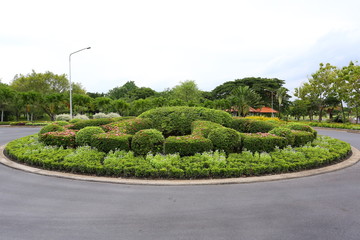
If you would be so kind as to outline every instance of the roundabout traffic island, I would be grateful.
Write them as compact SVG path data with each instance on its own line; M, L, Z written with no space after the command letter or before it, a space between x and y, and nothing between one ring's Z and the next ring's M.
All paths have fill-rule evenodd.
M61 175L84 180L94 180L91 176L98 176L95 181L144 184L159 184L166 182L170 184L182 184L188 181L196 184L217 183L247 182L254 177L261 176L258 180L269 178L269 180L282 179L287 174L312 169L317 175L318 169L345 160L352 152L350 144L339 140L323 136L317 136L317 132L308 125L282 122L275 118L243 118L233 117L224 111L195 107L166 107L149 110L136 118L128 118L83 120L73 124L55 123L43 127L38 134L18 139L7 144L4 152L9 158L32 167L40 168L48 175ZM243 182L238 179L248 179Z

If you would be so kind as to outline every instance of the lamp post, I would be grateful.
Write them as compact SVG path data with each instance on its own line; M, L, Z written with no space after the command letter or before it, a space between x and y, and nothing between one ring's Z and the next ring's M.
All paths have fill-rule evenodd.
M266 91L270 92L271 94L271 103L272 109L271 116L274 117L274 113L273 112L274 108L273 103L273 96L275 91L272 91L268 89L263 89Z
M69 90L70 98L70 118L71 120L73 116L72 101L72 89L71 72L71 56L74 54L84 50L90 49L92 47L86 47L88 48L84 48L74 52L69 55L69 80L70 86Z

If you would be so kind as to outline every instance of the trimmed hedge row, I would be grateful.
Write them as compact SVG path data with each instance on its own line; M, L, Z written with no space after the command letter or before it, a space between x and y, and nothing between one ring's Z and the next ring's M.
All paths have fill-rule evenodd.
M38 136L34 135L12 141L5 148L6 154L17 161L46 169L63 171L86 174L94 174L103 176L149 178L168 178L185 179L208 178L222 178L263 175L297 171L324 166L342 160L348 155L351 150L350 145L339 140L328 137L320 137L310 144L310 142L304 147L277 149L269 153L253 153L249 151L244 151L241 153L232 153L227 156L224 152L209 152L199 153L192 156L181 157L179 154L170 154L166 155L156 154L148 154L145 156L136 156L133 152L125 151L111 151L108 153L100 152L88 146L82 147L75 149L67 149L60 147L46 146L38 141Z

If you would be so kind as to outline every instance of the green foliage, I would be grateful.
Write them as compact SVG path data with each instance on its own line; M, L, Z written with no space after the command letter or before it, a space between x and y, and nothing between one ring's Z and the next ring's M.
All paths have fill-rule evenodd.
M271 130L277 126L276 123L268 121L261 121L253 120L255 121L251 121L248 128L248 133L263 133L271 131Z
M58 124L54 123L55 124L50 124L45 126L39 131L39 135L44 134L42 133L53 132L58 132L63 131L66 129Z
M198 88L194 80L188 80L186 81L180 82L180 84L176 86L172 89L174 98L183 100L185 102L198 102L201 94L201 92Z
M232 122L230 126L230 127L238 131L239 132L248 133L251 124L254 120L249 119L241 117L234 117L232 118Z
M254 91L254 90L249 88L249 86L239 86L232 91L231 94L230 98L233 105L239 116L245 117L249 112L250 111L250 107L257 108L262 106L262 101L261 96Z
M294 145L295 141L295 136L293 132L288 128L282 127L277 127L268 132L271 134L273 134L277 136L284 137L286 139L286 143L284 144L288 145L295 146L297 145ZM298 141L297 143L299 143ZM298 146L300 146L299 144Z
M131 146L132 151L133 151L138 155L145 155L149 152L156 153L160 152L161 154L163 151L163 146L165 139L161 132L155 129L144 129L146 130L141 130L135 133L135 134L132 139Z
M75 131L71 130L64 130L66 131L51 132L47 132L40 135L39 136L40 141L47 145L51 145L67 147L74 147L75 145Z
M209 151L211 151L213 147L211 140L205 138L200 136L190 135L186 135L188 136L171 136L166 139L164 145L164 152L167 154L179 153L181 156L185 156L194 155L195 153L199 153Z
M286 146L286 140L284 137L280 137L269 133L245 133L247 134L242 134L243 138L243 148L252 152L269 152L273 151L276 147L282 148Z
M292 130L292 132L294 136L294 142L293 146L297 147L302 146L309 142L313 141L314 139L315 138L313 133L304 131L300 131Z
M211 131L208 136L208 137L211 141L215 150L222 150L226 152L227 153L236 152L240 150L241 150L241 140L240 133L233 129L229 128L221 127L223 128L216 128L212 130Z
M139 131L143 129L147 129L152 128L153 123L150 119L142 118L144 119L136 118L124 118L123 120L114 122L103 126L104 130L106 131L113 132L117 132L130 134L134 134Z
M201 136L208 138L209 133L214 129L219 128L223 128L223 126L217 123L212 122L208 121L194 121L193 123L192 121L191 129L192 135Z
M102 118L98 119L82 120L81 121L75 122L73 126L69 127L72 129L79 130L85 127L92 126L99 126L103 125L108 124L115 121L114 119L108 118Z
M105 152L109 152L109 151L118 149L119 150L124 150L128 151L130 150L130 146L132 135L127 134L123 133L118 133L108 132L106 133L101 133L93 136L92 143L91 141L91 146L96 148L101 151Z
M106 154L89 147L81 147L77 149L65 149L61 147L47 146L39 142L37 135L32 135L9 142L5 149L6 154L20 162L50 170L54 170L67 171L86 174L106 175L116 177L159 178L193 179L200 178L222 178L250 176L298 171L314 168L337 162L345 158L351 150L350 145L339 140L321 136L311 143L303 147L295 148L288 147L283 149L276 148L273 152L267 153L253 153L249 151L244 151L241 153L232 153L227 157L225 153L220 151L198 153L192 156L181 157L179 154L148 154L144 157L140 156L135 156L133 152L127 151L111 151Z
M69 122L65 121L56 121L53 123L60 125L60 126L64 126L69 125Z
M80 146L88 145L90 146L93 140L94 135L101 133L104 133L104 130L100 127L94 127L90 126L92 127L87 127L83 128L76 133L76 135L75 140L77 145Z
M313 133L316 138L317 132L315 130L308 125L299 123L289 123L285 126L288 128L292 130L304 131L308 132Z
M150 110L141 114L138 118L147 118L151 119L153 123L155 128L162 132L166 136L176 135L175 136L190 134L191 130L191 125L193 121L200 120L204 120L214 122L226 126L230 124L232 120L230 114L223 111L210 109L199 107L164 107Z

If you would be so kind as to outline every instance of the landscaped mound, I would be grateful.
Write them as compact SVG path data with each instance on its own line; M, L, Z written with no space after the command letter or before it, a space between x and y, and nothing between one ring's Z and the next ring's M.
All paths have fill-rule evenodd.
M139 118L100 119L78 121L73 125L61 126L55 123L42 128L38 135L10 142L6 148L7 153L19 161L49 169L90 174L130 177L163 178L196 178L219 177L234 177L285 172L318 167L339 160L348 154L351 147L347 144L333 139L323 138L316 140L316 131L305 125L286 124L279 121L265 121L253 119L233 118L227 113L222 111L203 108L179 107L165 107L151 110L142 114Z

